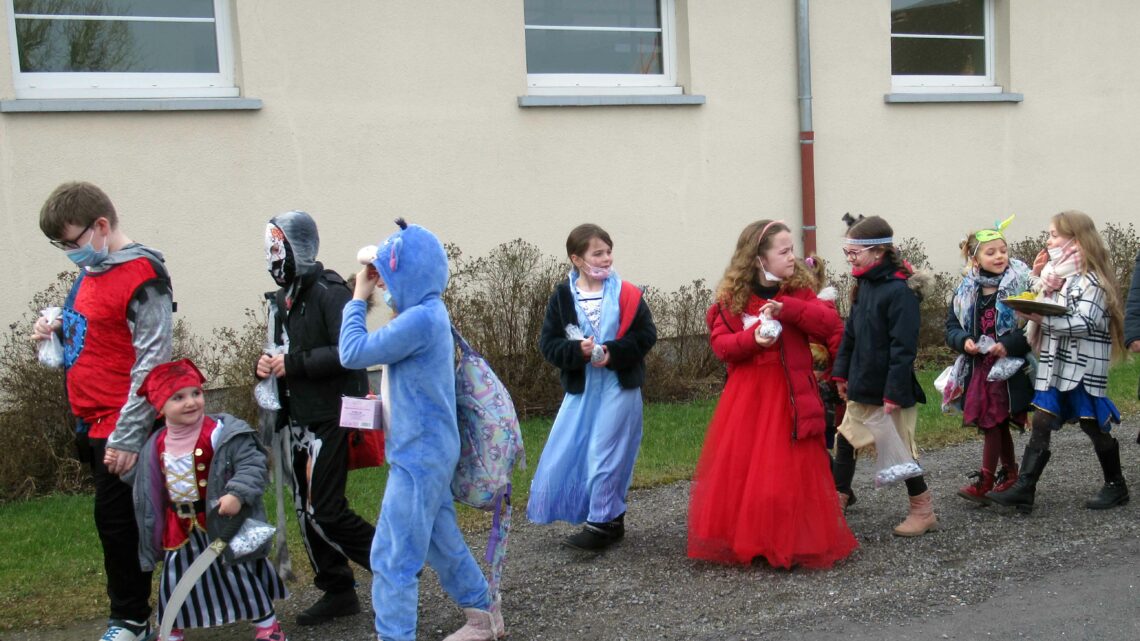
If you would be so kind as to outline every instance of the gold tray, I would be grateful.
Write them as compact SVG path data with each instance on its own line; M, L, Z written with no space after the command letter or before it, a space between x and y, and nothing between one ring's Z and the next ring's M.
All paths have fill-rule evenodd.
M1016 311L1029 314L1038 314L1046 316L1058 316L1067 314L1068 310L1067 306L1055 303L1039 300L1022 299L1012 298L1007 298L1001 301L1005 305Z

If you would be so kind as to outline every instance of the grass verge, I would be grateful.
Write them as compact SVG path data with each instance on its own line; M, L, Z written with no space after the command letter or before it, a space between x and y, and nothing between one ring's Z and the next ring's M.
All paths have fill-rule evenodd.
M93 523L90 495L56 495L0 505L0 539L6 547L0 558L0 611L8 613L0 622L0 630L59 626L106 615L106 600L101 553ZM635 472L634 487L650 487L690 477L698 459L707 426L715 407L715 400L701 400L688 403L647 405L645 411L643 443ZM932 383L938 371L922 371L918 376L931 401L919 408L918 440L925 451L977 438L976 430L961 427L960 417L942 414ZM549 418L535 418L522 423L529 467L516 471L514 499L516 518L524 518L529 482L553 421ZM387 468L354 471L350 476L347 492L351 505L365 519L373 522L378 514ZM1127 417L1140 415L1136 384L1140 374L1140 358L1116 366L1110 378L1110 396ZM306 583L312 579L294 518L289 520L288 535L298 580ZM488 514L460 506L460 523L467 529L480 529L489 522ZM272 490L266 498L273 514ZM1132 434L1121 437L1131 442Z

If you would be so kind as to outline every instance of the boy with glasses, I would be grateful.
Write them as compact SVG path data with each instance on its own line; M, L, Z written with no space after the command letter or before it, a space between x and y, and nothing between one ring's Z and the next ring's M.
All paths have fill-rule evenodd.
M136 390L154 366L170 361L173 305L170 281L160 252L131 241L119 227L117 213L107 195L93 183L71 182L60 185L48 198L40 211L40 228L53 246L62 250L81 270L65 304L61 320L51 323L42 317L35 322L33 338L39 342L59 333L63 344L66 385L71 411L77 418L77 440L81 460L90 464L95 486L94 518L103 549L110 613L108 628L100 641L137 641L149 633L151 573L140 570L137 529L130 485L119 478L133 471L138 454L155 425L155 411Z

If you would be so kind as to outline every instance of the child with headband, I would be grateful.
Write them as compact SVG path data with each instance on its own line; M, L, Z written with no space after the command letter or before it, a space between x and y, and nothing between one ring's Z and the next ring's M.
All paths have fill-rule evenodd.
M798 276L791 231L782 221L760 220L744 228L706 316L713 353L726 364L728 376L706 436L692 486L689 515L688 557L722 563L749 564L760 557L773 567L790 568L797 565L826 569L846 557L858 546L843 517L834 487L825 440L825 412L813 371L811 342L820 343L833 356L842 333L842 324L832 303L816 297L814 279Z
M915 404L927 401L914 372L920 324L920 291L928 280L903 261L895 245L891 226L879 216L853 218L846 216L849 225L843 251L857 281L851 293L852 302L841 345L832 371L839 393L847 402L846 412L837 437L835 475L842 506L851 503L850 485L855 469L854 449L874 443L874 436L866 424L879 410L887 414L912 457L918 458L915 436L918 410ZM893 529L893 535L905 537L919 536L938 528L931 493L922 475L905 479L909 502L909 512L905 520Z
M977 427L984 435L981 469L972 475L976 482L958 489L958 495L975 503L988 504L987 492L1008 490L1019 477L1010 429L1011 422L1024 429L1033 387L1025 368L1019 367L1008 377L995 376L995 363L1004 366L1017 364L1009 359L1024 359L1031 349L1014 311L1000 301L1025 291L1029 286L1030 268L1020 260L1010 258L1003 231L1012 220L1012 216L994 227L971 233L960 245L966 266L963 277L956 290L946 320L945 340L949 347L959 353L951 372L952 381L944 394L944 407L950 405L963 412L963 425ZM1003 468L996 470L999 457Z

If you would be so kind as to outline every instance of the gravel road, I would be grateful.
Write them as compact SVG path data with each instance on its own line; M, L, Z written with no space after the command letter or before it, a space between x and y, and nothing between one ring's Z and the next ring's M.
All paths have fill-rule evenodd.
M685 555L688 482L631 492L626 540L600 556L560 549L559 540L573 529L568 526L532 526L518 513L504 583L503 603L509 638L517 640L686 640L810 639L817 640L1030 638L1138 639L1140 624L1134 616L1140 603L1140 500L1121 508L1096 513L1082 507L1103 481L1088 438L1071 426L1054 436L1052 459L1038 488L1037 508L1032 515L1002 514L994 507L975 507L954 494L980 459L979 441L927 453L923 460L943 529L918 539L898 539L889 533L906 512L905 490L901 486L874 491L870 477L872 461L861 461L854 486L859 499L847 516L861 547L844 563L829 571L775 570L766 566L726 567L690 561ZM295 614L318 596L310 586L292 586L295 595L279 607L291 641L373 640L370 612L313 629L293 625ZM421 589L419 639L439 640L462 623L462 616L441 591L434 575L426 570ZM0 633L2 641L97 639L102 631L101 622L83 622L67 629ZM1114 431L1120 439L1125 473L1140 493L1140 446L1135 445L1136 419ZM188 633L190 641L215 641L248 638L247 625ZM468 538L478 554L486 537L475 533ZM362 574L359 592L367 604L368 580ZM1020 455L1028 436L1016 436L1015 445Z

